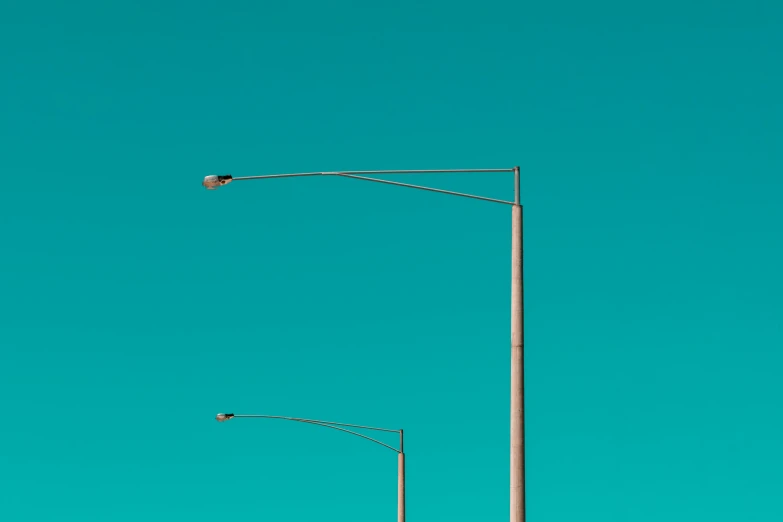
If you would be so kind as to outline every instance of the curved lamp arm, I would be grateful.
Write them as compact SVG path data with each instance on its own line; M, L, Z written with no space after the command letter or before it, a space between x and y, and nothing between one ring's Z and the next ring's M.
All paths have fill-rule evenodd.
M255 176L233 177L229 175L211 175L206 177L202 184L208 189L213 190L234 181L277 178L316 176L326 175L331 176L337 176L405 187L486 201L511 205L519 205L519 166L508 169L451 169L429 170L386 170L364 171L320 172L316 172L285 174L276 174ZM365 175L405 174L459 173L489 173L492 172L515 172L515 201L509 201L434 188L367 177Z
M262 415L251 415L233 414L229 413L225 414L219 413L216 417L217 422L223 422L232 418L258 418L288 420L291 421L317 425L341 431L363 438L399 453L403 453L403 430L396 430L342 423L309 419L282 416ZM394 447L362 434L343 428L348 427L396 433L400 433L400 449Z

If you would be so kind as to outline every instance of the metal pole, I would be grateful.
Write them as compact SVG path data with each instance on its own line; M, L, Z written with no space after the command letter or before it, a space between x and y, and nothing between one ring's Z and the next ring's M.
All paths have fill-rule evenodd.
M515 203L512 208L512 224L511 317L511 414L510 437L511 441L510 470L510 522L525 522L525 459L524 436L524 308L523 285L523 218L522 207L519 203L519 166L513 170L515 174Z
M405 461L403 437L403 429L399 430L400 436L400 449L398 455L398 522L405 522Z
M401 451L398 455L398 522L405 522L405 455Z

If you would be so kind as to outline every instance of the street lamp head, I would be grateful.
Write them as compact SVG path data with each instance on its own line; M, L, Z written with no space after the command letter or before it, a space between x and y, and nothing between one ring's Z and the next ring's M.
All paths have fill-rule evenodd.
M230 174L225 175L209 175L204 178L202 184L206 189L210 190L214 190L223 185L225 185L231 182L233 178Z
M231 413L218 413L216 416L216 420L219 422L223 422L228 420L235 416Z

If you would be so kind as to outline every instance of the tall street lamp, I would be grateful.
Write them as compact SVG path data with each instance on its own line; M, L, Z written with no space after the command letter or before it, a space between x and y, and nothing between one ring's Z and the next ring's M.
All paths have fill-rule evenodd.
M512 209L511 268L511 396L510 449L510 522L525 522L525 462L524 439L524 309L523 286L523 224L522 207L520 203L520 167L504 169L452 169L430 170L385 170L363 171L317 172L238 177L234 178L230 175L212 175L204 177L203 186L210 190L214 190L233 181L262 179L316 176L332 176L362 180L422 190L510 205ZM463 173L491 173L514 172L515 197L513 201L509 201L428 187L368 177L374 175L408 174Z
M215 418L219 422L224 422L233 418L250 418L279 419L317 425L345 432L365 439L395 451L398 455L398 522L405 522L405 460L402 429L397 430L318 420L279 416L265 415L244 415L228 413L218 413ZM345 428L353 428L395 433L399 433L399 449L362 434Z

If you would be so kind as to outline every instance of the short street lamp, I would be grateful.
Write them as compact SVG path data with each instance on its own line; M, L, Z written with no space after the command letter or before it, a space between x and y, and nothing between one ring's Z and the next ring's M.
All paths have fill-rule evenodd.
M275 419L286 420L317 425L345 432L365 439L395 451L398 455L398 522L405 522L405 456L403 450L403 429L397 430L317 420L291 417L264 415L241 415L230 413L218 413L215 418L219 422L224 422L234 418L252 418ZM353 428L395 433L399 433L399 449L362 434L345 428Z

